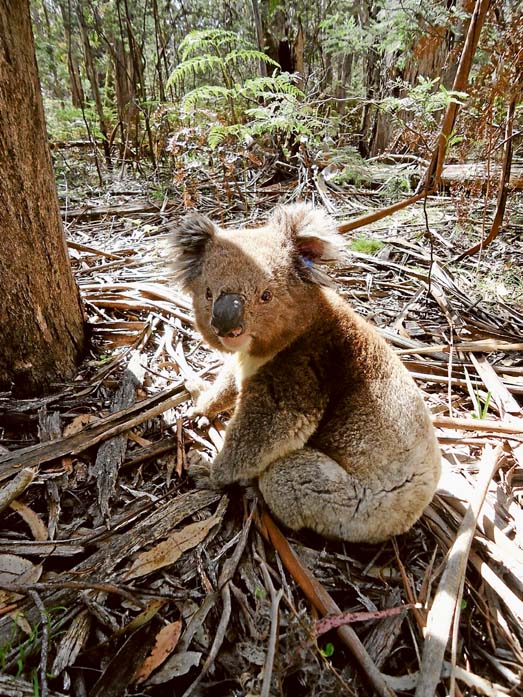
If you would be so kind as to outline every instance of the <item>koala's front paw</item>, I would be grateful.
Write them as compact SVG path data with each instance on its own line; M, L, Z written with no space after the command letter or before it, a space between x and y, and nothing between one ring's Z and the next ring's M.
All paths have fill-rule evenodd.
M204 380L196 375L192 375L184 380L184 386L189 392L194 403L196 403L203 392L204 392L209 388L209 384Z
M192 451L188 457L189 462L188 469L188 475L194 482L197 489L207 489L211 490L219 488L214 483L211 478L212 462L200 453Z
M187 417L191 419L202 416L206 417L209 416L206 395L210 387L209 383L198 377L194 376L185 380L184 385L191 395L194 406L188 409L186 413Z

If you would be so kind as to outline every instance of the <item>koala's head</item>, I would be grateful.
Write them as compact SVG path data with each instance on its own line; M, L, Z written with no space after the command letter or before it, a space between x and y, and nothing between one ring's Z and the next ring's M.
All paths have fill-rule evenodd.
M173 266L175 279L183 289L191 294L198 328L210 345L223 351L246 351L254 355L266 355L280 349L298 333L306 320L310 308L306 305L314 296L314 288L329 281L315 264L336 260L344 249L334 221L322 210L302 203L279 207L265 226L257 228L222 229L202 215L192 214L183 219L173 234Z

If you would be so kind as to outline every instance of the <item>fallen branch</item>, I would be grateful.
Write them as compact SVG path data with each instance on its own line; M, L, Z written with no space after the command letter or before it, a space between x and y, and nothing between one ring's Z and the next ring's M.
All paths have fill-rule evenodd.
M324 615L329 614L341 614L340 609L320 583L314 578L298 557L272 519L266 509L262 509L257 522L260 531L265 538L273 544L285 566L302 589L306 596L318 611ZM377 693L383 697L394 697L395 693L388 687L381 673L377 668L360 640L352 628L346 625L337 628L337 633L354 656Z
M178 384L132 406L90 424L84 429L78 432L62 438L19 449L0 458L0 479L4 479L23 466L27 467L40 465L63 456L77 454L100 442L130 429L178 405L189 398L189 394L182 385Z

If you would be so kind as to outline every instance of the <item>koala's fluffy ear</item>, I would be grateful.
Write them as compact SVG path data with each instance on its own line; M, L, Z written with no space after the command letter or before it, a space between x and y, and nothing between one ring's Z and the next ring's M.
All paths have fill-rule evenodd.
M317 263L325 263L340 259L344 250L343 239L337 230L337 226L333 218L327 214L324 209L304 203L298 203L279 207L275 212L271 222L280 228L285 236L288 237L297 250L301 257L310 262Z
M182 219L177 227L173 229L172 240L172 254L171 259L174 279L182 288L187 289L188 285L200 274L206 247L215 234L217 228L206 216L199 214L189 214Z
M304 280L322 285L333 285L330 280L315 264L328 263L341 259L345 251L343 239L339 233L334 219L322 208L303 203L280 206L275 212L271 223L279 227L284 237L289 240L295 251L296 264L298 273Z

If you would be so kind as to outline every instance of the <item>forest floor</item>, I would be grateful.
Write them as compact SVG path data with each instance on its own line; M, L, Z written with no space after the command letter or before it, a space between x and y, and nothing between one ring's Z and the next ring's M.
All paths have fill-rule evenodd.
M194 327L189 302L170 283L168 261L169 229L190 201L216 221L229 224L259 221L277 202L304 196L307 189L299 183L238 185L210 182L188 201L187 182L198 174L187 172L183 194L163 198L142 187L139 177L114 177L106 188L61 189L69 248L92 335L92 349L74 385L57 386L57 395L23 402L0 394L0 477L20 487L0 520L0 593L2 597L0 695L38 694L104 697L115 695L373 695L373 691L349 648L332 628L327 633L296 580L300 570L316 579L343 612L365 613L353 627L382 679L395 694L413 694L421 664L429 610L433 601L443 625L457 607L457 628L442 667L444 680L435 694L445 694L451 672L457 681L455 695L521 695L523 624L523 196L512 196L506 229L480 256L458 257L480 238L492 215L479 198L440 195L347 236L347 260L332 271L340 293L391 342L424 393L436 425L445 465L439 491L423 518L406 534L380 545L334 543L305 532L280 539L264 527L260 503L237 488L225 493L195 490L186 473L187 452L194 447L212 456L220 446L228 418L190 421L185 415L191 401L182 381L194 372L212 375L221 359L205 347ZM381 204L375 192L324 185L313 195L343 222ZM289 545L303 563L285 563Z

